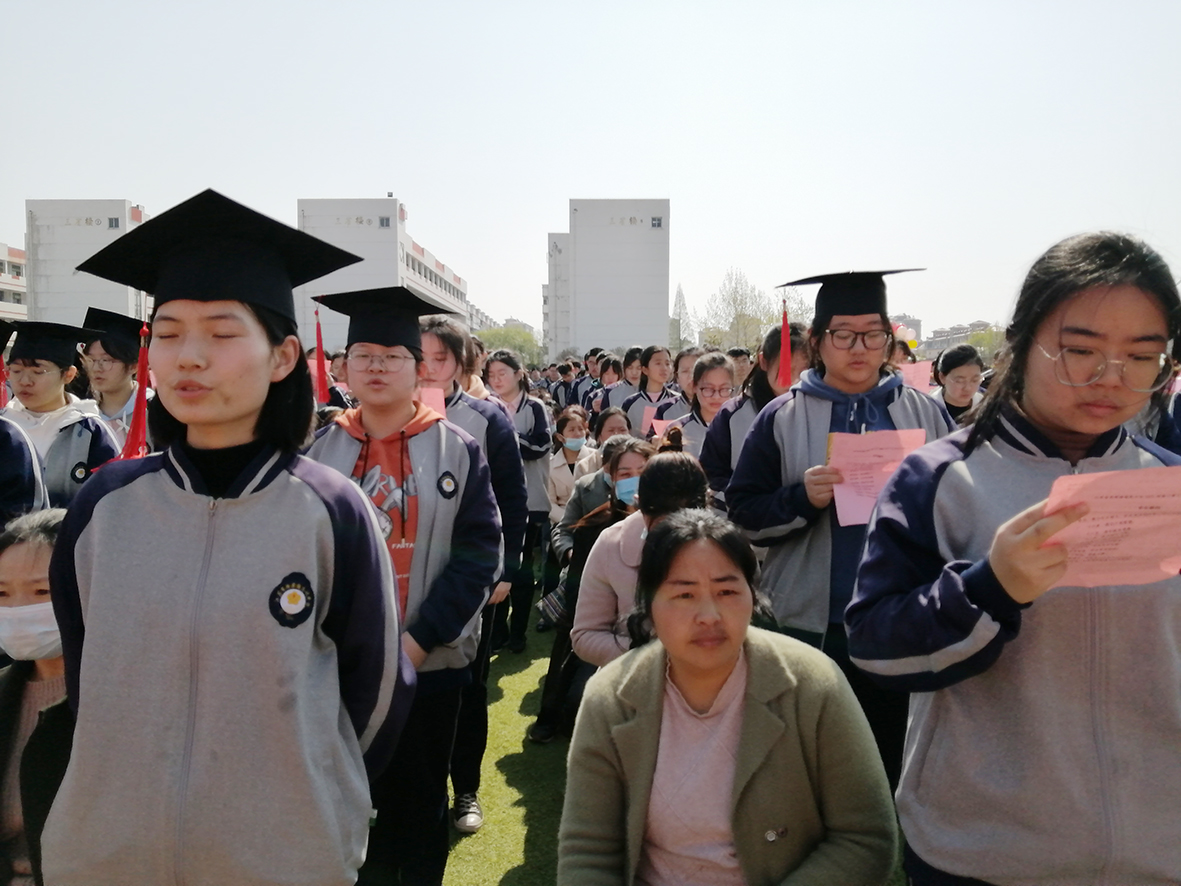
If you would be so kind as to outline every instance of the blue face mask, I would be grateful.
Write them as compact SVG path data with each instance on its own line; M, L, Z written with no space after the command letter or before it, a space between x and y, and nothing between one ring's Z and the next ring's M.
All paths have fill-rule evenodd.
M580 451L585 442L585 437L574 437L572 438L566 438L563 444L565 448L574 451Z
M634 505L639 482L639 476L633 476L616 481L615 486L615 497L622 503L629 506Z

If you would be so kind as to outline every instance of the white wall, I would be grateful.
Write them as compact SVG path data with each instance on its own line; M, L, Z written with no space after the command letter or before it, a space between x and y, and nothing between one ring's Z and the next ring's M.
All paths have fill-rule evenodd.
M132 220L133 203L125 200L26 200L27 223L26 240L29 320L81 325L88 307L92 306L134 317L142 317L148 308L148 300L138 290L74 270L78 265L138 224ZM110 228L108 219L119 219L118 228ZM149 217L142 213L142 221Z
M571 342L581 354L593 346L614 347L668 343L669 324L669 200L595 200L575 199L570 201ZM653 227L653 218L658 218L660 227Z

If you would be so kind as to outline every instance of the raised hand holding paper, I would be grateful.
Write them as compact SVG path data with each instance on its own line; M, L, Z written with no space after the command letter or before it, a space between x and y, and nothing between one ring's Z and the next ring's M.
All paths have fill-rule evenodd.
M1137 470L1068 475L1055 480L1046 507L1046 514L1053 513L1070 504L1084 502L1090 506L1090 514L1051 537L1051 543L1066 545L1068 557L1067 570L1054 587L1072 586L1087 587L1148 584L1177 576L1181 568L1181 534L1177 531L1181 516L1181 467L1158 467Z
M910 453L926 442L926 432L922 429L877 431L861 434L834 433L829 435L829 451L828 466L839 468L844 481L834 486L834 501L840 526L867 524L878 495L903 459Z

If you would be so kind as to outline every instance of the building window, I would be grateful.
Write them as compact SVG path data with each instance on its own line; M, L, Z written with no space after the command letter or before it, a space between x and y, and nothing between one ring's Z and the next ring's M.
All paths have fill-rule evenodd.
M108 217L108 229L117 229L120 227L119 222L120 221L118 217Z
M651 217L651 228L662 228L662 217Z
M18 278L23 277L23 266L19 264L10 262L9 265L9 272L11 276Z
M19 305L23 303L23 293L15 291L11 293L12 298L11 299L12 303Z
M390 228L390 217L386 216L379 216L379 227L384 228Z

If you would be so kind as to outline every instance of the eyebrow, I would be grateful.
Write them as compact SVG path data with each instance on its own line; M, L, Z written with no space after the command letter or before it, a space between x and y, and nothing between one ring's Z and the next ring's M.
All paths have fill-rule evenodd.
M1073 334L1090 338L1098 338L1103 337L1101 333L1085 327L1069 326L1065 326L1060 329L1060 334ZM1145 334L1147 335L1135 336L1129 340L1134 343L1145 342L1153 342L1166 343L1167 340L1165 336L1158 334Z
M238 315L231 313L222 313L199 318L197 322L203 322L229 320L241 322L245 319ZM157 313L153 323L166 322L182 322L179 318L162 313Z

